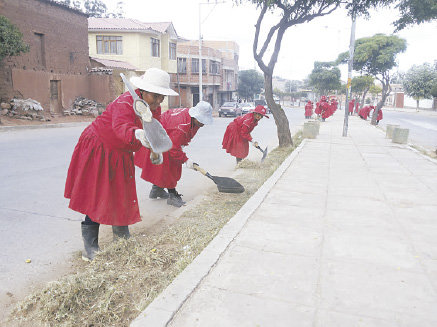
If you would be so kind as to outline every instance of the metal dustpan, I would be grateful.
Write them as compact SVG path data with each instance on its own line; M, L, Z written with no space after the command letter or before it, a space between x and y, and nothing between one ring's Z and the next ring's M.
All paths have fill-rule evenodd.
M165 130L162 126L159 121L154 118L152 118L152 114L148 105L144 100L140 99L138 95L135 92L133 87L127 79L123 73L119 73L122 79L129 91L134 100L133 106L136 114L141 118L146 137L151 147L153 152L158 153L166 152L172 148L172 142Z
M196 170L200 172L205 176L209 178L214 181L214 182L217 186L219 192L228 193L243 193L245 190L243 186L238 182L234 179L227 177L225 177L213 176L206 171L202 168L199 165L195 164L195 170Z
M263 153L262 159L261 157L261 162L263 162L267 155L268 151L268 147L265 148L265 150L261 150L263 149L259 146L257 146L255 147Z

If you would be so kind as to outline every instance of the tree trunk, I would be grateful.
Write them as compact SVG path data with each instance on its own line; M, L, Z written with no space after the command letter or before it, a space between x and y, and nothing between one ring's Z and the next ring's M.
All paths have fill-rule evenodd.
M371 123L373 125L377 125L377 118L379 111L384 105L387 97L391 90L388 80L386 83L383 80L382 82L382 86L383 86L381 94L381 99L378 103L374 111L372 116Z
M273 98L272 75L267 75L269 74L264 73L265 87L265 96L267 104L271 111L273 115L277 129L278 138L279 142L279 147L285 147L293 145L288 119L280 105L276 104Z
M419 99L417 99L416 102L416 111L419 111Z
M359 109L363 108L363 107L365 100L366 95L369 89L366 89L363 94L361 104L360 102L360 107Z

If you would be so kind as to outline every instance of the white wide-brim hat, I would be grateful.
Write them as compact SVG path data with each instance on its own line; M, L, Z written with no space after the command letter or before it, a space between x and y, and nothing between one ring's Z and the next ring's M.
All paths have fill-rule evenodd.
M168 73L160 69L156 68L149 68L141 77L135 76L130 79L130 81L135 87L143 90L148 92L171 96L175 96L180 95L176 92L170 88L170 77Z
M207 125L212 124L213 122L212 111L212 107L208 102L204 101L200 101L196 106L190 108L189 111L190 116L197 119L200 123Z

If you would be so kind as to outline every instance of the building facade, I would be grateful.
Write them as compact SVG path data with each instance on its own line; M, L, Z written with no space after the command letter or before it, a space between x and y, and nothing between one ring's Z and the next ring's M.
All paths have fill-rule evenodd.
M238 77L238 59L239 49L237 44L232 41L204 41L202 43L202 52L201 56L202 62L202 96L204 100L210 102L214 109L218 109L221 104L236 97ZM180 106L185 107L189 107L195 105L199 100L199 75L200 61L198 41L185 40L179 42L177 50L178 69L176 74L172 74L172 82L177 85L177 89L180 93Z
M135 67L134 75L142 75L147 69L152 67L159 68L170 73L176 73L177 69L176 53L178 36L172 22L154 23L146 23L135 19L117 18L88 18L88 37L89 53L91 57L99 59L124 62ZM174 97L170 97L170 99L166 99L162 104L164 110L169 107L169 101L172 102ZM122 80L119 77L114 75L115 80ZM174 84L171 88L175 88Z
M88 40L87 15L80 11L50 0L0 0L1 14L8 18L22 32L24 42L30 46L30 51L15 57L6 58L0 67L0 97L4 99L19 98L31 98L40 102L44 109L44 114L61 114L65 108L69 108L77 96L81 96L95 100L102 103L108 103L112 95L111 76L94 75L89 73L91 67L88 52Z

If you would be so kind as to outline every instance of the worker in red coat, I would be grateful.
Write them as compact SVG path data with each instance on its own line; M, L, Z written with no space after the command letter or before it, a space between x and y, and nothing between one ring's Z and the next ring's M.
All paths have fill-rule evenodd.
M320 101L320 105L321 111L322 121L325 121L330 115L330 106L327 100L326 96L322 96Z
M379 109L376 120L376 124L379 124L379 121L383 119L383 116L382 109L383 108ZM372 109L373 110L375 111L377 109L373 106L371 106L371 109L368 115L369 115L370 118L371 115L370 113Z
M68 207L87 216L81 224L81 230L85 248L82 256L84 260L92 260L99 249L98 238L100 224L112 225L114 237L129 237L129 230L128 226L141 220L137 198L135 180L135 170L133 153L143 146L150 146L145 138L141 120L136 114L133 107L133 99L129 92L125 92L112 102L101 115L83 131L74 150L68 171L65 187L64 196L70 200ZM148 104L153 114L157 115L160 104L164 99L165 95L179 95L170 88L170 76L166 72L156 68L150 68L140 77L132 77L131 82L136 88L135 93Z
M182 146L187 146L202 126L212 124L213 120L212 115L212 107L208 102L200 101L195 107L171 109L161 115L161 123L172 141L173 146L169 151L162 154L162 165L155 165L150 158L150 149L143 148L135 154L135 164L142 169L141 178L153 184L149 197L153 199L160 198L167 199L167 204L179 207L183 206L186 202L182 200L182 195L176 191L177 184L181 177L183 162L189 168L194 169L194 164L182 150ZM168 193L163 189L167 187Z
M361 107L359 114L360 118L365 119L363 120L367 120L368 117L370 113L370 111L374 109L374 106L366 106L362 108Z
M318 116L321 114L320 101L316 102L315 114Z
M337 109L338 105L337 99L335 98L334 97L331 101L331 102L333 109L333 113L335 113Z
M305 106L305 119L310 119L313 113L313 103L309 100Z
M353 115L353 112L355 103L355 99L351 99L353 100L349 101L349 115Z
M254 128L258 125L259 120L264 117L270 118L266 114L266 110L263 106L259 105L254 110L242 116L236 118L228 125L223 138L222 147L224 149L233 156L235 156L238 163L248 155L249 149L249 142L252 142L253 146L258 146L258 142L254 141L250 134Z

